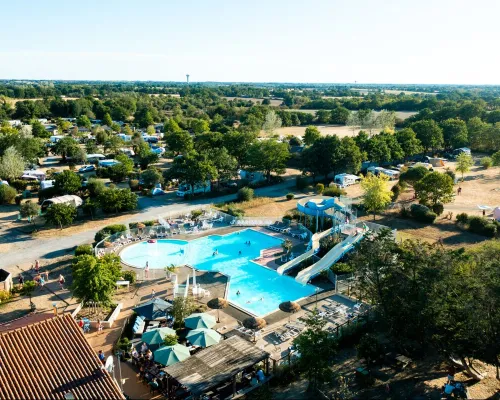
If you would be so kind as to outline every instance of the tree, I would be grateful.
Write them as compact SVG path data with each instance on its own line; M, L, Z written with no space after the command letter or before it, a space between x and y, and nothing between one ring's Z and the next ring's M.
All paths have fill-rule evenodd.
M74 172L69 170L65 170L56 175L54 185L55 188L59 194L73 194L77 193L80 189L82 184L81 181L80 176Z
M383 210L391 203L392 197L392 193L386 183L389 179L386 175L382 174L376 176L369 173L361 182L361 186L364 193L363 196L363 203L366 210L373 213L373 218L375 221L375 214Z
M248 149L256 140L257 134L253 133L249 133L237 131L229 131L224 135L223 142L223 146L227 149L228 153L234 157L237 161L238 165L238 169L243 167L247 165L247 153Z
M124 146L124 142L122 138L118 136L114 135L109 137L108 137L107 141L104 144L104 150L109 153L116 154L118 153L120 149Z
M368 159L373 162L383 163L388 162L392 160L391 150L385 138L381 135L375 135L368 141L367 146L367 151Z
M114 255L107 255L100 258L90 255L82 255L77 257L75 262L72 267L73 282L72 287L73 294L80 302L87 303L90 301L98 303L102 305L110 305L112 302L112 296L116 287L116 282L120 277L120 272L121 268L119 258Z
M454 148L458 148L464 146L468 143L468 137L467 126L465 122L461 120L457 119L448 119L443 122L440 125L443 131L443 138L445 147L450 149Z
M190 134L186 131L179 130L181 131L176 131L170 132L166 134L165 139L167 145L170 151L173 151L176 155L181 154L185 154L193 149L193 140Z
M415 166L417 167L409 168L408 170L401 173L399 178L400 182L405 182L405 183L410 185L410 186L414 187L416 183L429 173L429 171L426 167L422 166Z
M320 138L321 138L321 134L317 127L313 126L308 126L305 131L304 138L303 136L303 141L306 146L310 146L314 144L314 142Z
M184 319L192 313L195 309L194 302L191 297L179 297L174 298L172 305L171 313L174 318L174 325L176 328L180 328L184 326Z
M298 360L298 368L307 375L309 382L311 388L316 388L320 382L327 381L331 374L330 364L332 359L336 353L336 342L325 328L327 321L319 316L318 310L316 308L310 315L305 318L306 328L300 335L295 338L293 342L301 356Z
M222 181L227 181L234 178L238 175L237 162L235 158L229 154L226 148L222 147L223 148L215 148L208 151L208 157L212 162L217 171L217 177L218 185Z
M153 152L149 146L149 145L142 141L138 146L137 156L141 169L146 169L151 164L158 162L159 158L159 155Z
M89 129L90 129L92 125L90 120L87 115L81 115L77 117L76 123L78 127L83 127Z
M425 204L429 204L433 206L437 204L445 204L452 201L454 195L453 180L449 175L437 172L430 172L414 185L415 190L420 203Z
M442 130L437 123L433 120L422 120L414 123L410 126L416 134L417 139L419 139L421 143L425 150L432 149L440 148L443 144L443 134Z
M464 173L469 171L470 169L474 164L474 163L473 159L471 155L464 153L460 153L462 154L459 154L456 160L456 171L461 172L462 176L462 182L464 179Z
M50 138L51 134L45 128L42 123L37 120L33 120L31 123L32 129L32 133L35 138L47 139Z
M410 128L404 128L403 130L397 131L395 135L396 139L400 146L403 151L405 160L409 157L421 153L423 150L423 148L420 141L417 137L415 132Z
M272 171L278 174L284 174L286 167L286 163L290 154L288 144L278 142L272 139L268 139L252 144L248 150L248 163L252 171L262 171L266 174L267 181L270 181Z
M114 158L122 164L126 172L126 174L128 174L132 172L134 167L134 161L126 155L124 154L119 154Z
M75 154L79 150L79 146L77 142L73 138L69 137L64 137L57 142L52 151L56 154L62 156L62 161L65 162L67 157L70 157Z
M181 157L176 158L171 168L163 173L165 180L177 179L181 182L184 182L191 185L193 195L194 193L194 186L198 184L204 184L208 181L217 179L217 170L211 160L210 161L207 154L199 154L195 152L192 152Z
M20 207L20 211L21 217L30 219L32 221L31 222L35 223L35 219L40 213L40 206L36 203L31 201L27 201L23 203L22 203Z
M396 115L394 111L391 111L381 110L375 118L375 126L381 130L381 131L392 132L394 131L395 123L396 119Z
M0 177L8 180L17 179L21 177L23 173L25 166L25 162L23 158L19 153L14 147L8 147L5 151L3 156L0 161Z
M272 111L268 111L265 117L265 121L262 127L262 128L267 136L270 137L274 135L275 131L281 127L282 123L282 121L276 113L275 111L271 110Z
M145 188L151 188L155 187L156 184L161 183L163 182L163 178L161 173L159 172L157 168L151 167L145 171L141 174L141 178L144 183Z
M138 198L136 194L130 191L130 189L107 188L98 194L97 199L100 205L103 212L108 213L114 212L117 213L121 211L131 211L136 209L138 202Z
M167 335L164 337L163 344L166 346L172 346L178 343L178 339L177 335L173 334L171 335Z
M351 169L357 166L358 155L352 147L351 141L345 141L343 146L337 135L328 135L317 140L311 147L307 148L303 151L301 156L302 162L301 170L305 173L309 173L313 176L313 180L319 175L327 176L332 171L335 175L341 168L345 167L344 162L351 163ZM344 150L353 153L347 154L342 154Z
M340 142L340 162L344 167L344 171L348 173L355 174L361 169L362 161L363 156L359 148L353 138L349 137L343 137Z
M73 222L77 215L77 210L74 205L61 203L59 204L52 204L47 210L44 217L48 223L55 226L59 226L62 231L63 226L69 225Z
M341 106L338 106L331 111L330 119L330 123L333 124L346 125L350 115L350 111L346 108Z
M109 127L111 127L113 123L112 119L109 113L105 113L102 120L103 125L105 125Z
M193 133L197 134L205 132L207 132L210 130L210 126L208 121L201 119L196 119L196 118L191 120L190 124L191 130L192 128Z
M99 128L95 133L95 137L97 144L102 145L103 145L108 141L109 137L108 133L102 128Z

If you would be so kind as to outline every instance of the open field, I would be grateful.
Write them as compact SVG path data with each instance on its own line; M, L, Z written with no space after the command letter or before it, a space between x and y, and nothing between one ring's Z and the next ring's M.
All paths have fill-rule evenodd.
M418 113L414 111L398 111L396 112L395 113L397 118L404 120ZM284 111L294 112L298 112L307 113L315 115L318 110L316 109L284 109ZM373 111L374 115L376 116L379 112L377 111Z
M248 98L236 97L226 96L223 98L226 98L228 100L232 100L236 99L248 101L249 100L253 102L258 104L262 103L263 98ZM271 105L272 106L279 106L281 105L283 101L281 100L276 100L272 99L271 101L270 99Z
M406 95L418 94L425 95L436 95L439 93L431 92L422 92L414 91L396 90L391 90L387 89L383 91L388 94L398 94L403 93Z
M358 133L360 129L356 129L353 133L353 130L346 126L340 125L315 125L323 136L330 135L334 134L340 137L350 136L354 136ZM292 127L284 127L280 128L275 131L279 136L284 136L291 135L295 136L300 137L304 136L305 132L306 126L296 126ZM261 136L265 136L264 131L261 131Z
M39 98L23 99L5 98L8 104L14 105L18 102L25 101L25 100L34 101L44 100L43 98ZM75 97L62 97L63 100L76 100L79 98Z

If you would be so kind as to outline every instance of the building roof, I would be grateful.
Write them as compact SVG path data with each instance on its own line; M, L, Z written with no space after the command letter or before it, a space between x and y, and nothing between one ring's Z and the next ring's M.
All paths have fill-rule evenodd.
M59 399L64 400L64 394L70 392L76 399L124 399L123 395L115 382L108 373L102 368L102 364L84 336L82 331L72 317L68 314L58 317L48 318L46 314L43 321L35 314L34 318L19 319L16 324L2 326L0 333L0 399Z
M195 354L186 360L163 369L168 374L181 384L186 387L191 394L197 396L202 394L212 388L230 379L239 372L269 357L270 354L260 349L248 341L237 336L233 336Z

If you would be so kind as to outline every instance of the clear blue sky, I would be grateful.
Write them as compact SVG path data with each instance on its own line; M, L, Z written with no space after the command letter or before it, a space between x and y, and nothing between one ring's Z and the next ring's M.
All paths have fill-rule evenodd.
M435 83L500 84L500 53L498 49L500 0L354 0L350 1L330 0L141 0L88 0L84 1L60 0L2 0L0 4L0 78L51 79L149 80L182 81L189 72L193 81L293 82Z

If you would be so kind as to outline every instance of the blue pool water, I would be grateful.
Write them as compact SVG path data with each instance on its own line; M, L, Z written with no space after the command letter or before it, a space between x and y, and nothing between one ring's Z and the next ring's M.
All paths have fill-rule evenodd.
M172 265L189 264L200 270L217 271L230 276L230 285L227 299L232 303L256 316L263 316L277 309L280 303L284 301L295 300L314 294L314 287L310 285L302 285L298 283L291 277L280 275L274 271L250 261L260 256L260 250L278 246L282 243L280 239L249 229L222 236L214 235L190 241L174 240L169 239L159 240L155 243L140 242L126 248L119 254L125 263L141 268L148 262L151 269L157 268L162 270L165 266ZM251 245L245 245L247 241L251 241ZM212 255L217 249L218 255Z

